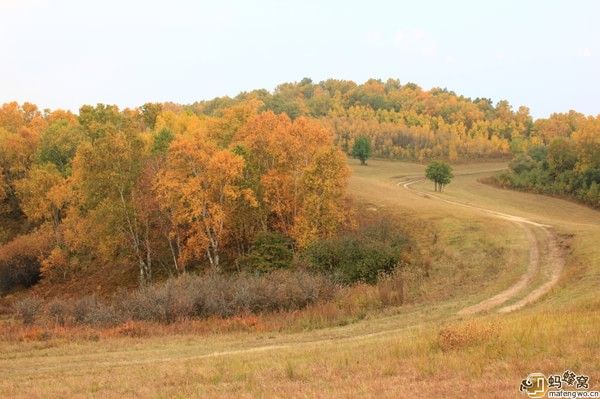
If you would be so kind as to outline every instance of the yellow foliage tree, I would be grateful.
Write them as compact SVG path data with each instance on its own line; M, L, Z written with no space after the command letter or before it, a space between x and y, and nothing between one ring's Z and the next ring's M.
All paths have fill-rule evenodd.
M220 268L220 257L222 249L228 238L231 211L235 200L242 198L250 202L255 201L251 191L239 188L244 166L243 159L227 150L219 149L216 144L210 142L205 134L197 133L179 136L171 145L165 169L158 176L155 187L161 208L173 217L172 224L183 231L183 245L180 262L184 264L206 256L213 269Z

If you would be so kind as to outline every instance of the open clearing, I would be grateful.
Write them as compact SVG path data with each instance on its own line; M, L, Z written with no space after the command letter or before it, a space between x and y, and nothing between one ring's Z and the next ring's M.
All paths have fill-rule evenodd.
M469 315L492 309L514 298L524 290L530 288L525 296L513 304L501 307L498 311L504 313L517 310L535 301L548 292L559 280L564 264L563 255L558 245L556 237L549 229L550 226L534 222L529 219L492 210L483 208L458 201L443 198L412 189L413 184L424 181L424 179L416 178L404 183L397 183L404 188L410 190L425 198L433 198L455 206L465 207L486 213L494 217L513 222L524 230L529 244L529 257L527 270L517 282L503 291L479 303L460 310L458 315ZM540 264L540 249L544 243L546 247L545 260L551 276L545 283L532 290L530 286L536 275L541 273ZM538 228L544 232L544 242L538 239L531 229ZM491 170L478 173L466 172L461 175L491 173L499 170Z
M416 217L439 228L439 239L447 248L446 258L461 260L457 263L434 262L432 273L444 277L453 288L449 293L439 281L426 287L425 301L369 316L353 324L303 332L235 333L219 335L118 338L67 342L60 340L25 342L0 342L0 397L46 398L51 397L310 397L518 397L519 381L531 372L558 373L568 368L591 377L591 388L598 388L600 373L600 294L600 212L563 200L493 188L476 181L505 165L488 163L456 166L456 180L442 193L434 194L432 184L414 178L423 175L423 165L386 161L372 161L365 168L352 161L351 195L369 204L369 210L392 209L410 220ZM511 262L498 266L492 262L500 254ZM447 333L455 339L440 339L441 330ZM485 278L493 271L493 280Z

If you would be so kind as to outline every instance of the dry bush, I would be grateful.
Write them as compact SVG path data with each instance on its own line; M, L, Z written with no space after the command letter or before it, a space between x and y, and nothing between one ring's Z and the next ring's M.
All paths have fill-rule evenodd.
M15 304L15 309L16 313L25 325L30 325L35 322L39 315L42 304L40 300L36 298L32 297L28 297L18 301Z
M461 349L471 347L491 340L497 338L498 334L497 326L491 323L480 321L469 321L456 324L447 325L440 330L438 337L438 345L443 352L447 351Z
M89 309L87 316L85 320L85 324L93 326L111 326L116 325L122 322L123 318L118 314L112 306L105 304L101 302L97 302L96 306Z
M253 275L244 273L235 275L209 273L202 275L187 274L150 286L141 288L130 293L122 292L110 300L103 301L94 296L85 296L69 304L57 298L42 308L40 302L30 297L22 302L19 313L23 321L30 324L38 321L50 327L75 326L106 327L116 326L126 322L133 323L159 323L165 325L193 319L214 319L227 318L231 320L240 319L231 326L247 329L252 328L257 320L250 315L294 311L333 299L338 288L324 276L300 270L277 270L267 274ZM143 327L138 324L132 324L115 333L117 335L141 335Z
M402 271L398 269L396 269L389 273L381 274L378 277L377 288L382 306L395 306L402 305L404 301L404 281Z
M58 299L54 299L47 305L46 310L46 314L47 318L56 324L61 325L65 325L70 315L71 311L70 306L64 300Z
M94 304L95 298L91 296L84 296L76 301L73 305L72 311L73 321L77 324L83 324L86 319L88 310Z
M381 308L381 304L377 287L376 286L364 283L349 286L340 291L338 296L334 300L338 306L344 310L348 314L355 314L361 317L365 315L367 311Z
M193 314L194 306L188 287L182 281L188 277L183 276L181 280L177 279L171 279L159 284L142 288L126 296L116 305L126 319L134 320L157 321L165 323L171 323L180 318L188 317Z
M215 316L226 317L231 316L236 312L233 308L234 303L233 298L234 289L231 284L233 280L231 276L226 276L214 273L209 274L191 279L189 289L189 291L193 298L195 313L196 317L206 317Z
M280 270L264 276L241 275L234 279L232 286L233 290L233 302L232 306L238 314L245 311L252 312L267 312L300 309L319 300L326 300L331 298L335 289L329 280L321 276L312 274L302 271L291 272Z
M71 311L72 319L75 324L81 324L95 326L109 326L118 324L124 320L112 305L109 305L102 302L96 297L92 295L93 296L86 296L76 301L73 306Z
M268 274L258 275L243 274L235 275L228 275L209 273L200 276L187 274L174 279L138 290L124 297L117 306L124 318L141 321L158 321L164 323L169 323L188 318L228 317L241 314L280 311L301 309L314 302L330 299L333 295L335 288L325 277L301 271L276 270Z
M236 331L263 331L284 330L297 331L351 323L364 318L372 311L376 311L399 299L393 276L381 276L379 285L361 283L350 286L337 286L321 276L301 271L281 271L265 275L224 275L216 274L198 275L188 274L138 290L116 294L113 300L100 303L99 299L93 296L84 297L71 303L55 300L46 305L33 326L16 325L7 337L19 340L28 329L41 327L56 337L81 337L85 339L98 339L98 327L102 327L101 336L111 336L143 337L153 335L222 333ZM31 333L29 339L44 336Z

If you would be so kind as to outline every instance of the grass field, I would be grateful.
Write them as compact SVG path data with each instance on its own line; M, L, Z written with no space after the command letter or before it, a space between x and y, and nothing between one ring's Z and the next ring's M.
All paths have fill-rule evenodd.
M600 387L600 245L600 212L561 199L503 190L477 182L505 165L490 163L456 166L456 178L442 194L434 194L431 183L416 181L407 189L402 184L423 175L423 165L376 160L363 167L354 162L350 193L374 213L384 209L399 213L410 224L436 227L435 243L431 243L431 277L422 287L421 300L401 307L367 314L362 320L347 325L317 329L193 335L183 334L149 337L123 337L71 340L60 338L19 342L0 342L0 397L34 398L61 397L102 398L143 397L153 398L194 397L469 397L517 398L520 381L533 371L557 374L567 369L590 376L591 389ZM538 300L510 313L497 313L501 306L516 303L551 278L552 259L547 256L554 241L559 246L565 264L557 283ZM515 285L530 268L532 242L537 244L540 260L531 278L504 303L471 315L459 315L460 310L475 305ZM493 216L489 211L501 212L549 227L525 229L517 222ZM423 234L424 245L432 238Z

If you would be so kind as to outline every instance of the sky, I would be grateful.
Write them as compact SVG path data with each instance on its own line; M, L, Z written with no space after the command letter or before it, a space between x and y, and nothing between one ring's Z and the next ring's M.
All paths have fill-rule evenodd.
M77 110L83 104L107 103L127 107L135 107L147 102L169 101L187 103L262 88L272 90L280 83L300 80L306 76L318 81L330 78L353 80L360 83L370 78L398 78L403 83L413 82L425 88L442 87L470 97L488 97L495 102L506 98L515 108L527 105L536 118L571 109L595 116L600 113L600 1L467 0L439 1L313 1L192 1L0 0L0 103L32 101L42 108Z

